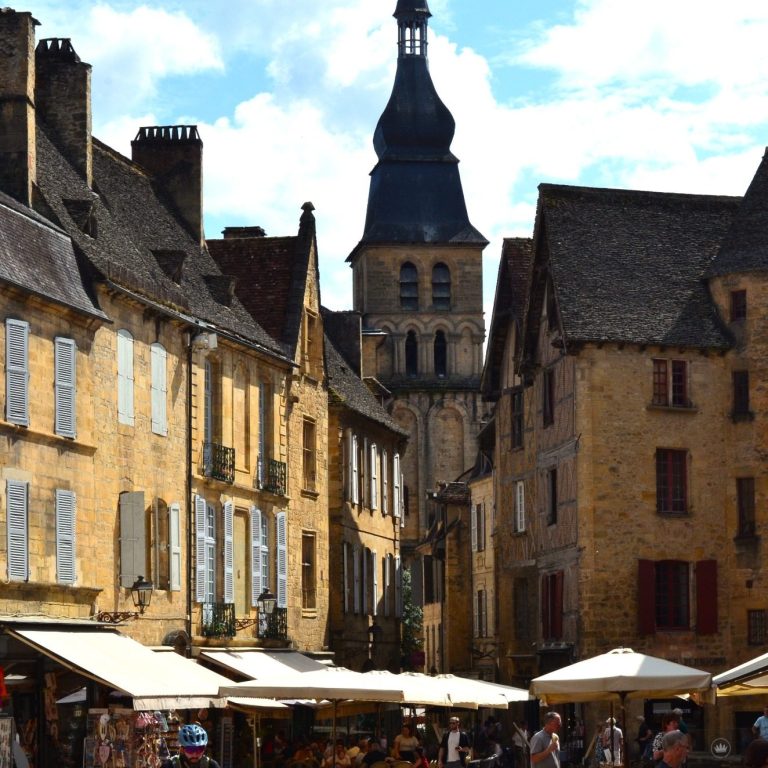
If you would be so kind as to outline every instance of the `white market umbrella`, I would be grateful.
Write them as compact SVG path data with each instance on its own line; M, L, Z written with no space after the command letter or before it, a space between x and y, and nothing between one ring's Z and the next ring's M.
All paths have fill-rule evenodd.
M444 686L453 707L476 709L482 707L507 709L510 702L515 701L525 701L531 698L529 692L524 689L492 683L482 680L462 677L449 674L440 674L434 678Z
M433 706L443 706L448 707L452 706L451 699L446 690L445 686L434 677L416 672L404 672L395 674L385 670L374 670L364 673L366 677L376 678L403 690L404 702L414 705Z
M768 654L763 654L749 661L743 663L713 677L713 684L716 688L716 697L752 695L768 695Z

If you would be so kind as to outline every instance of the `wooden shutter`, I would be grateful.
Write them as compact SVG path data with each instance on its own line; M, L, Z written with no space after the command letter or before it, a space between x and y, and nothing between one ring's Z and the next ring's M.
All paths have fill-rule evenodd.
M395 617L402 617L402 565L400 556L395 555Z
M55 401L55 433L59 435L72 438L76 437L76 346L74 340L57 336L54 341L54 379Z
M516 531L525 531L525 497L524 482L520 479L516 484Z
M371 550L371 562L372 584L372 615L375 616L378 614L378 602L379 598L378 579L378 565L377 550Z
M56 543L56 560L57 582L63 584L74 584L76 575L75 542L76 500L74 492L66 490L57 490L55 494Z
M342 542L343 570L342 577L343 575L343 588L342 592L343 598L343 611L345 614L349 612L349 561L348 552L349 546L347 542Z
M478 590L473 596L472 604L473 608L473 637L479 637L480 615L480 596L481 592Z
M7 549L8 579L12 581L27 581L29 577L28 560L28 489L29 485L27 481L7 480L6 486L7 520Z
M234 602L234 502L228 501L223 504L224 550L224 602L230 604Z
M384 603L384 614L386 617L390 616L391 608L391 600L390 595L391 583L392 553L387 553L383 561Z
M130 588L135 582L139 575L144 576L149 575L146 566L146 533L144 495L143 491L136 492L125 492L120 494L120 550L121 554L120 575L120 583L122 587Z
M354 546L352 555L353 561L353 609L355 614L360 613L360 566L359 547Z
M654 634L656 629L655 604L655 561L640 559L638 563L638 634L645 635Z
M369 614L369 600L368 577L369 555L369 550L367 547L363 547L360 554L361 558L361 590L362 600L361 602L362 614Z
M484 551L486 547L486 532L485 509L485 505L481 503L477 505L477 547L478 551Z
M281 608L287 608L288 599L287 594L288 567L287 558L287 518L285 510L276 514L277 542L277 606Z
M196 557L195 564L195 573L196 577L195 584L195 591L196 601L200 603L205 602L206 592L206 501L204 497L197 495L195 497L195 553Z
M718 633L718 603L717 576L717 560L703 560L696 563L696 597L697 615L696 632L701 635Z
M359 494L359 467L358 442L357 435L353 434L351 440L351 499L352 503L356 504L360 503Z
M182 568L181 557L180 505L179 503L172 503L169 508L168 512L169 518L169 546L170 550L169 565L169 585L171 591L181 591L181 572Z
M389 500L389 488L388 479L389 475L388 454L388 450L384 449L382 451L381 465L382 485L382 512L385 516L390 513Z
M167 352L160 343L153 343L151 347L151 412L152 432L163 436L167 436Z
M564 575L563 571L559 571L553 575L552 600L552 622L551 626L553 639L561 640L563 636L563 610L564 606L563 602L564 592Z
M26 321L6 319L6 417L9 422L25 426L29 426L29 382L28 359L29 325Z
M470 520L471 542L471 548L472 552L476 552L478 548L478 529L477 510L475 505L470 505Z
M367 485L369 474L369 453L368 438L364 436L361 453L360 468L361 477L360 488L361 486L360 499L360 504L364 507L368 505L369 499L369 493L370 489L366 487Z
M540 610L541 618L542 639L546 640L551 639L552 633L551 634L550 591L550 580L548 575L542 575L541 580Z
M370 447L370 508L374 510L378 509L378 450L377 446L374 442Z
M118 422L134 426L134 414L133 391L134 384L133 361L133 338L127 330L121 329L117 334L118 393Z
M261 559L262 551L261 532L262 528L261 517L262 513L257 507L252 506L250 510L250 537L251 559L251 607L258 607L258 598L261 594L265 585L262 584L262 566Z
M394 487L393 492L393 498L392 513L395 518L400 518L402 505L401 496L401 484L400 461L399 453L395 453L393 460L393 483Z

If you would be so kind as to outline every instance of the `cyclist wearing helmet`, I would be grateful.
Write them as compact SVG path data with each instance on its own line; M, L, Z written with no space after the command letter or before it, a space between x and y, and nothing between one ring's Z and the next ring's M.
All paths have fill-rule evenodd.
M179 754L174 756L165 764L164 768L221 768L216 761L205 754L208 741L207 732L199 725L195 723L182 725L178 732Z

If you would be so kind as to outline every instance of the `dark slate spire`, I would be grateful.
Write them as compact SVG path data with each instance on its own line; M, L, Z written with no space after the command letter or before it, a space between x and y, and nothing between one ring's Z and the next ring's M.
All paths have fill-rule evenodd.
M399 0L394 14L398 24L398 63L392 94L375 130L373 142L379 161L372 171L365 228L361 243L452 243L460 242L487 243L486 239L473 227L468 218L456 157L449 151L455 130L454 118L437 94L429 73L427 57L427 22L431 15L426 0Z

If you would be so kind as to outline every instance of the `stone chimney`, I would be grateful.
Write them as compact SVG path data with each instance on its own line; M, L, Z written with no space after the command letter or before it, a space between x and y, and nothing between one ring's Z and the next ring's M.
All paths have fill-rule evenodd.
M91 66L81 61L68 38L48 38L40 40L35 51L36 74L35 97L38 117L44 126L49 137L85 180L88 186L92 187L92 124L91 101Z
M33 186L36 182L36 138L34 93L35 71L34 46L34 27L39 23L27 12L17 12L8 8L0 8L0 189L27 206L32 207Z
M195 125L142 127L131 144L133 161L143 167L165 189L183 222L196 241L202 245L204 241L203 218L203 202L202 143Z

